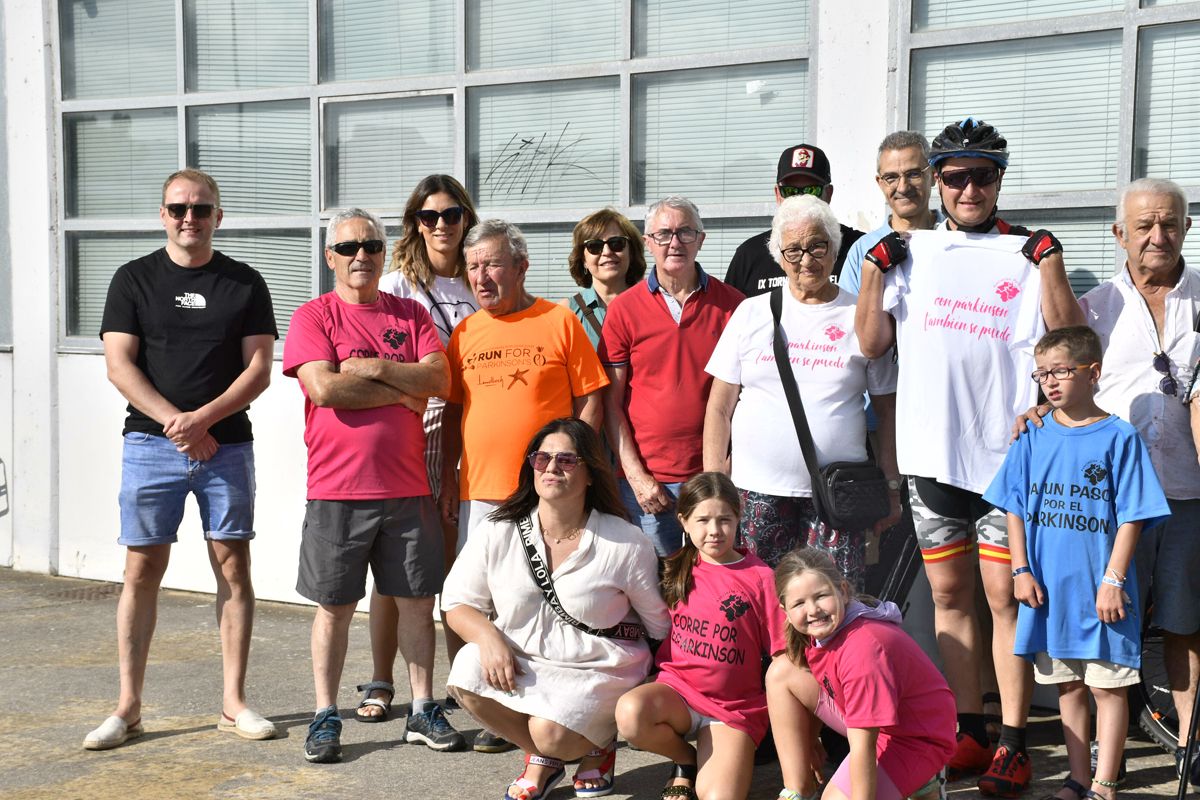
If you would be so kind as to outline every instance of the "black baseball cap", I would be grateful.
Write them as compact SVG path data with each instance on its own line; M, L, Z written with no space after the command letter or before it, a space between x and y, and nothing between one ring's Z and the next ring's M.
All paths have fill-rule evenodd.
M798 144L783 151L778 162L776 184L780 183L785 179L794 175L807 175L826 185L832 184L829 160L821 149L809 144Z

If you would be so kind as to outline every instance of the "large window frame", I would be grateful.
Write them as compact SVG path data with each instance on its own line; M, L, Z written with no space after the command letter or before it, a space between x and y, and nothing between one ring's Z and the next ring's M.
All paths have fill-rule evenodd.
M1135 174L1136 127L1135 120L1139 47L1142 32L1151 27L1200 21L1200 1L1166 6L1142 7L1140 0L1125 0L1123 10L1089 14L938 29L914 30L913 9L915 0L893 0L896 43L893 86L888 89L892 102L891 130L909 128L913 93L912 72L917 51L974 44L1009 42L1084 33L1119 31L1121 41L1119 130L1117 136L1116 185L1098 189L1030 192L1002 191L1001 209L1024 222L1045 213L1045 226L1053 230L1053 220L1087 209L1106 210L1105 230L1113 221L1120 187L1143 175ZM1123 253L1113 239L1111 247L1112 259L1110 265L1080 264L1079 269L1097 273L1100 280L1110 277L1124 263ZM1200 202L1200 183L1181 183L1191 206ZM1068 271L1072 269L1070 251L1066 255Z
M465 180L469 145L468 94L474 88L601 77L617 78L619 118L619 187L610 204L640 225L646 206L633 201L631 156L633 151L633 85L636 76L695 69L792 61L807 62L808 119L805 128L794 131L797 140L809 139L816 128L815 32L820 0L808 0L809 35L804 43L655 57L634 57L634 0L622 0L622 57L608 61L513 69L468 70L466 64L468 27L467 0L452 0L455 7L455 64L454 71L398 78L320 82L319 0L309 0L308 79L304 84L283 87L201 92L186 92L185 0L173 0L176 18L174 66L177 92L152 96L63 99L60 59L53 58L57 163L64 164L63 118L67 114L171 107L176 113L178 167L187 166L188 111L201 106L291 100L309 103L312 149L312 173L309 187L310 213L254 216L226 215L216 239L219 249L221 231L255 231L306 230L310 232L310 294L315 297L322 289L325 269L322 250L323 228L336 209L325 207L324 113L326 104L441 93L452 95L455 137L453 162L444 169ZM66 310L74 300L68 259L68 239L81 234L162 231L158 217L66 218L63 202L58 204L60 321L59 352L97 352L101 346L93 331L69 332ZM499 216L520 225L568 226L597 209L596 204L571 208L480 207L481 216ZM765 174L761 202L703 203L705 222L756 218L768 223L775 206L770 190L771 177ZM400 224L403 205L374 209L390 228ZM59 6L56 1L52 13L56 52L61 52ZM58 198L66 198L66 177L61 169L56 170ZM725 265L713 263L709 268L723 276Z

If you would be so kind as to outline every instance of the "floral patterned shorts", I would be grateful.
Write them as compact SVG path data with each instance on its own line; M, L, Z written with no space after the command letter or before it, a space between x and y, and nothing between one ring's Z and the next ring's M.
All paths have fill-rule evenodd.
M845 576L855 591L862 591L864 582L866 535L865 531L851 532L835 530L820 521L811 497L783 497L738 489L743 508L739 528L739 543L774 568L786 553L799 547L814 547L829 553L838 568Z

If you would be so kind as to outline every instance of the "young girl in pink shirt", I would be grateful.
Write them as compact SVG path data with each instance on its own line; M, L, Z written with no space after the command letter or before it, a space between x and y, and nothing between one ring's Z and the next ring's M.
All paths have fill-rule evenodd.
M955 750L956 721L954 698L942 675L919 647L900 627L900 610L890 601L871 606L857 599L827 553L811 549L796 549L785 556L776 567L775 587L787 619L787 657L776 659L766 675L771 724L785 785L780 800L798 800L818 796L825 800L890 800L943 798L939 773ZM849 738L850 752L820 795L816 791L824 756L817 736L822 722Z
M684 546L666 560L662 586L672 617L672 631L657 653L655 679L626 693L617 704L616 717L620 734L637 747L669 758L675 766L661 797L668 799L703 800L712 797L745 797L750 789L755 748L766 732L768 721L761 666L763 654L777 655L783 651L783 616L775 596L772 570L756 556L733 549L741 510L737 490L727 475L712 472L696 475L681 487L677 503L678 518L687 535ZM687 742L695 736L696 748Z

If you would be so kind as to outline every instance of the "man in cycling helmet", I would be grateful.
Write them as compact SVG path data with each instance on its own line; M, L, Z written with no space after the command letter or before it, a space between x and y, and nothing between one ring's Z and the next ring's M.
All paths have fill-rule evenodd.
M901 471L908 475L914 521L935 606L935 629L948 681L956 697L959 728L957 751L948 766L952 780L981 772L980 793L1015 798L1029 785L1032 774L1024 739L1032 682L1031 665L1013 653L1016 616L1005 514L982 500L981 494L999 467L1007 447L1012 415L1037 394L1031 381L1033 343L1046 330L1084 322L1067 278L1058 240L1046 229L1032 233L997 217L997 201L1009 160L1006 138L985 121L968 118L947 126L931 143L929 162L936 178L944 219L936 231L886 235L865 254L855 326L865 355L875 358L897 343L901 367L897 398L898 455ZM986 731L979 680L984 648L975 608L975 552L993 620L992 650L1003 712L999 743L993 753Z

